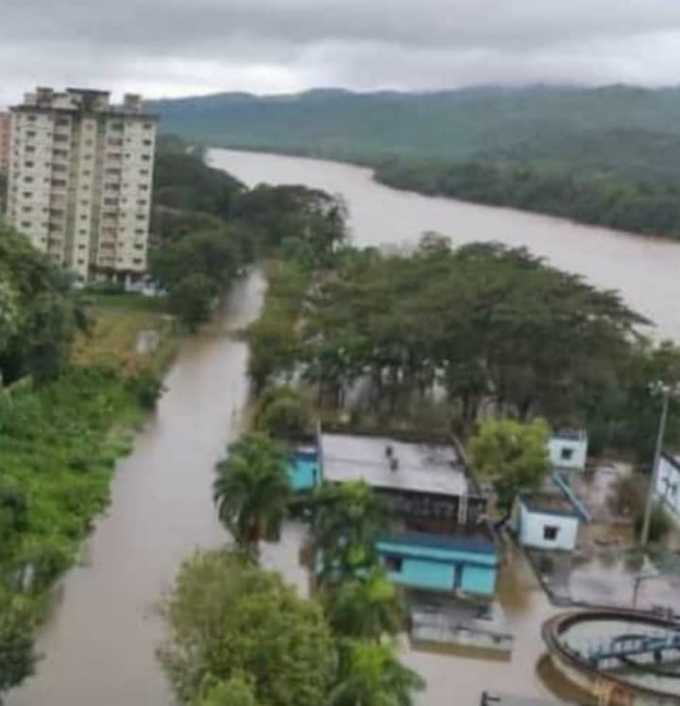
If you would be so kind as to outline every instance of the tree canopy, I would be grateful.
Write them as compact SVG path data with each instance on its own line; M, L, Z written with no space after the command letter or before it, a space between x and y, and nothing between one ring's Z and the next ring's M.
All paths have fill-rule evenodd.
M490 480L493 484L498 500L499 507L508 511L518 493L539 489L549 469L548 443L550 432L548 425L542 420L524 423L511 419L490 419L481 424L479 430L470 440L470 450L473 467L480 477Z
M55 377L67 365L71 342L77 330L86 323L72 291L68 276L49 262L46 256L37 252L25 237L15 232L0 221L0 374L5 384L26 375L32 375L41 380Z
M291 493L286 467L287 460L284 448L280 444L261 433L250 433L229 446L226 458L217 465L217 474L213 488L220 520L232 535L237 545L250 554L256 554L259 542L264 539L278 539L282 522L286 514Z
M165 603L163 611L170 629L170 638L160 653L161 660L176 695L184 704L202 696L201 706L221 706L227 695L226 687L217 686L204 695L206 677L227 684L240 677L239 700L224 702L230 706L251 706L250 689L256 701L267 706L317 706L324 703L335 676L336 658L333 640L320 607L314 602L299 598L293 589L285 585L277 574L266 572L244 561L241 557L221 551L197 553L183 564L174 588Z

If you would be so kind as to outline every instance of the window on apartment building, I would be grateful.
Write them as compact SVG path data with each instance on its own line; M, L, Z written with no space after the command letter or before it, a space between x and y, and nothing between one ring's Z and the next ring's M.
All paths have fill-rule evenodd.
M118 199L116 198L104 198L103 203L107 206L117 206L118 204ZM109 214L107 215L111 215L115 217L115 213L113 214Z
M560 458L561 456L561 460L572 460L574 452L574 450L570 448L562 448Z
M23 212L26 213L32 212L32 207L30 206L24 206L22 209Z
M24 198L30 198L33 196L33 192L29 191L27 191L22 194Z
M24 177L24 182L27 183L32 183L33 181L33 177L27 176Z
M52 186L55 187L65 187L66 185L66 181L62 179L53 179L52 182Z
M389 555L384 558L384 565L388 572L397 573L401 572L403 565L403 558L398 556Z
M55 121L55 125L60 127L65 126L69 126L70 122L68 118L59 118Z
M145 230L140 228L138 228L133 232L137 235L143 235L145 234Z
M31 222L27 221L23 221L22 223L21 221L21 227L24 228L30 228L31 226Z
M150 130L152 127L152 123L144 123L143 127L144 127L145 130Z
M32 138L36 136L36 132L32 130L28 131L26 133L27 138Z
M555 541L558 537L560 529L558 526L550 525L545 525L543 531L543 539L547 541Z
M149 174L149 170L145 169L141 169L143 170L140 170L140 175L143 176L148 176Z
M53 137L54 141L57 142L65 142L69 141L70 137L68 135L60 134L55 133Z
M146 146L151 146L152 144L152 140L148 139L144 139L146 140L143 140L143 145Z
M37 118L37 116L35 115L29 115L25 117L28 122L36 122Z
M32 161L25 161L25 162L24 166L27 168L31 168L35 166L35 163Z
M142 154L141 157L142 161L150 161L151 157L149 154Z
M83 259L78 259L77 264L79 265L83 265L85 264L85 260Z
M26 153L34 153L36 149L35 146L30 145L26 145L25 150Z
M107 143L111 146L122 146L124 141L120 138L108 138Z
M146 220L146 215L144 214L137 214L136 218L138 221L142 221Z
M142 191L147 191L149 190L149 186L147 185L141 184L143 185L139 185L139 189Z
M113 123L109 123L109 128L113 131L119 132L123 131L124 128L123 123L117 122L115 123L111 122Z
M137 201L137 204L140 206L146 206L148 202L145 199L141 199Z
M133 247L135 248L133 249L140 250L138 251L144 250L144 245L141 243L135 243Z
M81 214L80 219L83 220L87 220L88 217L87 214Z
M81 235L86 235L88 230L80 228L79 233ZM81 249L85 247L85 245L83 244L79 245L79 246Z
M143 262L144 261L140 258L134 258L133 260L133 264L137 265L141 265Z

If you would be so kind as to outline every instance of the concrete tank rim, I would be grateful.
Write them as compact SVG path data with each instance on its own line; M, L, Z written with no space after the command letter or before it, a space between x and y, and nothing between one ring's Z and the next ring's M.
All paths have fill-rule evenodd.
M594 678L603 677L620 687L628 689L633 689L641 695L657 699L666 699L673 700L680 705L680 694L660 690L634 683L598 669L563 646L559 636L572 626L579 623L607 620L622 620L660 627L669 628L680 631L680 621L666 619L652 613L629 609L608 608L562 612L550 618L543 623L541 630L542 637L551 655L555 653L575 669Z

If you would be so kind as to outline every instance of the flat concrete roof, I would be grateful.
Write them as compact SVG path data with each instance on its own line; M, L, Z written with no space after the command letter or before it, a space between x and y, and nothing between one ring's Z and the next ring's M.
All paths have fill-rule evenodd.
M525 494L521 494L521 501L530 512L542 513L556 515L578 517L578 514L570 501L563 496L556 493L538 492L539 493Z
M450 446L403 442L387 437L325 433L321 435L323 475L328 482L343 482L363 480L372 487L405 491L456 496L466 495L469 491L469 483L463 466L454 448ZM397 469L391 469L391 459L396 459ZM391 447L391 457L386 451Z

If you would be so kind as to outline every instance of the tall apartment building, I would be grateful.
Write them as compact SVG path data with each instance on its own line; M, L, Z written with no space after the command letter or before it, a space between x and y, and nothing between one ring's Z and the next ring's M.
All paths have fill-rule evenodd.
M127 282L139 280L146 269L152 190L152 178L157 118L143 112L141 98L136 95L126 95L121 105L110 104L110 92L68 88L63 94L48 88L39 88L33 93L26 94L23 103L11 109L11 150L9 170L8 217L11 224L29 237L36 248L47 253L52 261L76 272L80 281L96 279L114 279Z
M7 173L9 167L10 147L10 136L11 118L9 113L0 112L0 173Z

